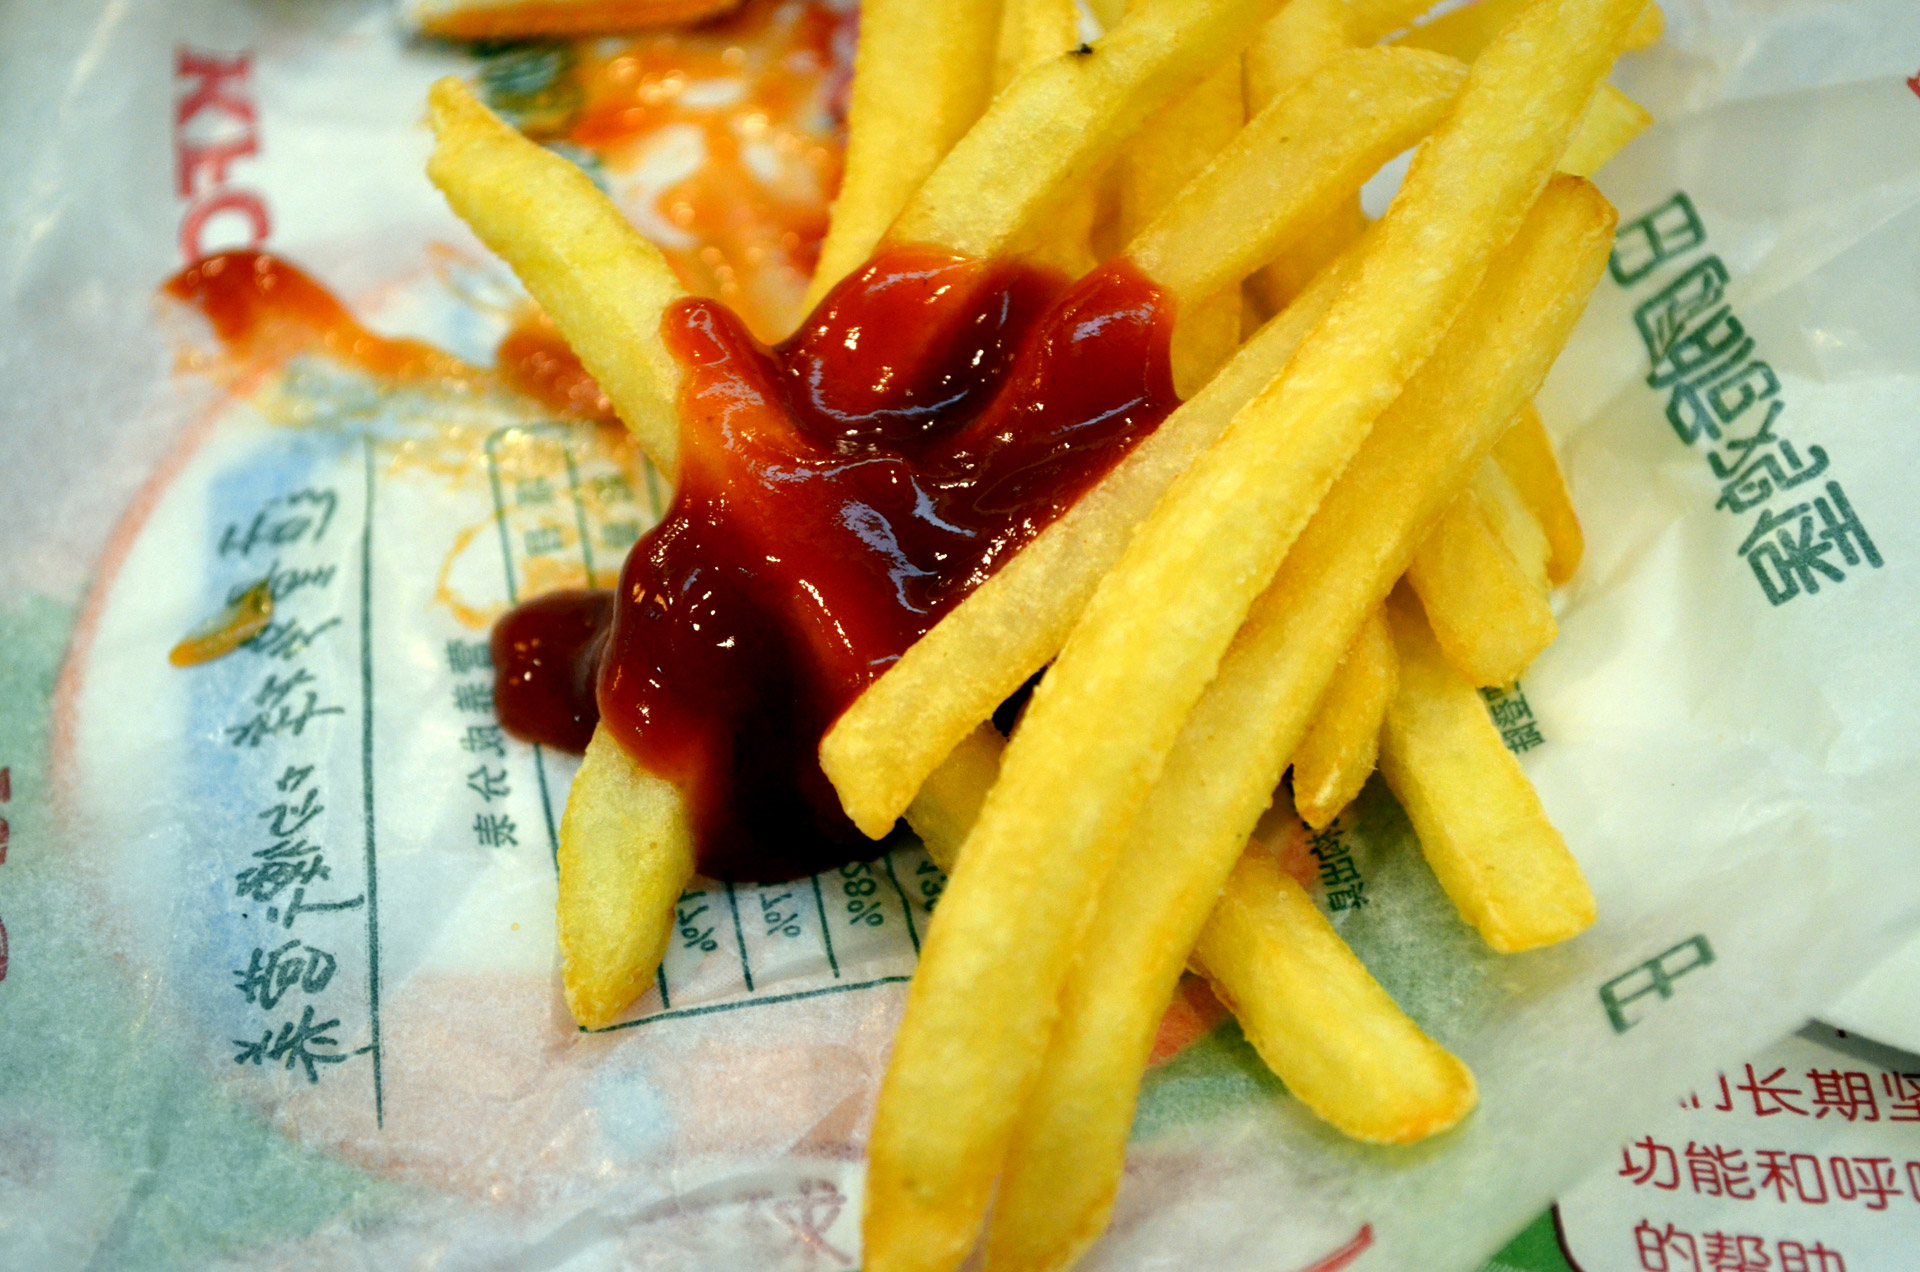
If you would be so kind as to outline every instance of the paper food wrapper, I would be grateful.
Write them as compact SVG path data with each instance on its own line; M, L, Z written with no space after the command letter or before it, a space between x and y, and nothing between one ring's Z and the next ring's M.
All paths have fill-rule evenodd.
M384 7L199 2L16 8L0 51L0 580L0 1264L10 1268L854 1268L870 1107L941 876L910 839L879 860L775 888L695 885L657 986L610 1032L573 1029L556 988L554 833L574 761L501 738L487 705L486 623L514 598L563 583L607 582L663 497L609 430L556 421L507 393L422 394L307 356L273 374L219 385L177 363L197 319L154 295L188 245L260 239L330 283L365 320L484 363L519 294L422 177L427 83L482 68L471 50L408 42ZM1920 373L1920 31L1910 4L1673 2L1665 45L1625 60L1617 78L1661 119L1600 178L1623 217L1613 264L1540 402L1561 447L1591 547L1562 603L1562 636L1520 687L1489 704L1595 887L1600 922L1565 947L1498 958L1455 918L1378 782L1333 833L1302 841L1339 930L1412 1016L1474 1068L1482 1105L1459 1129L1412 1149L1351 1144L1295 1104L1204 992L1182 989L1145 1086L1114 1224L1085 1267L1468 1269L1609 1148L1632 1119L1828 1004L1920 922L1920 730L1909 630L1920 618L1917 397ZM222 661L183 672L165 661L173 642L263 576L279 594L270 632Z

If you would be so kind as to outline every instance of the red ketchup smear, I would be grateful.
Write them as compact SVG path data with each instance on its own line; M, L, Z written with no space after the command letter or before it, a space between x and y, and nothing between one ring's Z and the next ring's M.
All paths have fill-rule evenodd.
M495 352L495 372L505 384L563 415L599 422L614 423L618 421L610 399L583 366L574 352L546 314L536 310L522 316L500 341Z
M296 266L266 253L248 250L225 252L206 257L165 281L165 293L201 308L219 339L239 356L265 360L317 346L335 358L373 374L404 379L441 376L468 378L473 370L456 358L420 341L383 337L362 326L328 290Z
M300 268L270 254L250 250L225 252L201 259L163 283L163 292L200 308L223 345L245 363L269 363L315 347L372 375L401 380L437 379L473 383L484 379L486 373L422 341L381 336L362 325L330 291ZM496 351L494 376L499 382L542 403L559 415L609 424L617 420L612 404L547 317L536 310L526 314L504 335Z
M687 300L666 315L663 334L687 371L679 407L684 421L681 482L668 516L633 548L624 568L598 673L597 708L616 738L647 769L677 782L692 805L700 871L718 879L768 881L804 875L877 852L846 818L816 759L819 738L858 693L943 616L1100 478L1176 405L1167 364L1170 303L1129 265L1109 265L1073 285L1022 264L974 261L924 248L892 248L837 288L793 339L768 349L717 301ZM525 607L506 618L495 636L496 702L509 728L526 739L578 748L590 704L568 696L597 639L577 595L544 610Z

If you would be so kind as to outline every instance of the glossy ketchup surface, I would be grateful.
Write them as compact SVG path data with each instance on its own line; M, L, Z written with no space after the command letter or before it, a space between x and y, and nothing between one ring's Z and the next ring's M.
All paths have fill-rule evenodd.
M536 596L514 607L496 623L491 634L490 653L496 672L495 711L503 726L517 737L532 738L573 752L584 752L598 719L594 688L613 612L613 593L605 590L568 589Z
M1148 281L1124 265L1108 266L1072 285L1020 264L973 261L926 249L893 248L836 288L796 336L772 349L756 342L733 314L715 301L687 300L666 316L664 334L684 367L682 477L669 515L631 551L614 598L598 672L597 709L624 748L649 769L678 782L693 807L701 872L724 879L770 880L807 874L877 851L847 820L816 759L819 738L856 695L948 611L1091 486L1176 405L1166 362L1170 306ZM599 636L572 601L537 619L524 610L503 621L501 632L546 632L548 666L577 668ZM498 700L503 720L523 736L561 744L561 736L515 724L518 701L574 676L533 672L495 637ZM566 744L579 746L583 703Z

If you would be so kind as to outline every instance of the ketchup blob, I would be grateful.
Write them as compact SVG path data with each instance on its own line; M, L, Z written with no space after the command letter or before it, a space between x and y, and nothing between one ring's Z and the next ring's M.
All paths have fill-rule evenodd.
M857 694L1010 556L1074 502L1177 405L1166 360L1171 303L1126 263L1109 264L1072 285L1033 267L906 247L889 249L832 291L796 336L769 349L719 302L688 299L666 314L663 335L683 366L681 479L671 510L631 551L612 601L597 683L598 715L624 748L649 770L675 781L690 800L701 872L719 879L769 881L808 874L878 852L849 822L816 759L820 737ZM601 633L580 621L585 602L570 599L549 612L533 601L504 620L494 642L501 718L518 736L579 749L586 703L555 709ZM542 650L538 666L515 652L526 641Z

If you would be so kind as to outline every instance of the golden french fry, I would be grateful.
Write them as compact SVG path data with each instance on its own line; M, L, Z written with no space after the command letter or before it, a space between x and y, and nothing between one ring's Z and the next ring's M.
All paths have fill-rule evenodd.
M1576 570L1584 551L1584 536L1555 453L1554 445L1536 409L1528 404L1496 445L1494 457L1518 489L1546 536L1550 550L1547 567L1550 582L1556 586L1566 583Z
M1416 558L1414 582L1444 651L1475 683L1490 686L1511 683L1552 639L1556 629L1545 592L1514 572L1515 564L1530 568L1533 535L1524 531L1510 500L1491 501L1476 495L1454 508ZM1534 526L1544 531L1551 550L1546 571L1552 585L1567 581L1583 552L1584 540L1538 413L1529 405L1504 436L1494 455L1524 497ZM1599 84L1559 165L1561 171L1589 177L1651 122L1651 115L1608 83ZM1491 526L1518 558L1516 562L1486 535ZM1529 541L1525 546L1514 541L1523 533Z
M1348 37L1353 44L1361 46L1375 43L1409 26L1435 6L1437 0L1346 0L1346 27Z
M1118 561L1132 532L1175 479L1286 362L1305 334L1323 315L1353 267L1349 258L1326 272L1304 296L1262 328L1194 398L1184 403L1101 481L965 599L852 703L822 739L820 760L855 825L874 837L886 834L949 752L1021 685L1056 655L1102 575Z
M1231 59L1188 94L1162 110L1127 145L1115 166L1120 185L1120 228L1128 239L1142 231L1171 203L1176 195L1233 141L1247 120L1238 59Z
M1231 286L1337 210L1383 162L1415 142L1442 118L1464 79L1464 68L1452 59L1407 60L1400 49L1368 49L1342 52L1251 120L1224 152L1127 246L1126 255L1145 274L1184 303Z
M1469 1069L1407 1017L1338 935L1304 890L1257 841L1240 856L1193 950L1195 965L1238 1019L1250 1043L1296 1097L1346 1134L1369 1143L1412 1143L1455 1126L1477 1103L1477 1086Z
M1245 43L1280 0L1145 0L1085 53L1075 51L1031 69L1010 83L918 188L886 235L893 241L934 244L976 258L996 255L1037 219L1086 183L1152 115L1196 85Z
M447 77L431 86L429 101L436 142L426 170L454 210L494 252L501 256L556 325L656 466L671 479L676 474L679 443L677 400L683 372L660 336L663 312L685 294L667 262L576 165L527 139L488 110L459 79Z
M1562 171L1589 178L1653 121L1649 112L1610 84L1599 83L1559 164ZM1470 62L1493 36L1519 12L1525 0L1479 0L1405 33L1396 43L1401 46L1424 48ZM1641 48L1658 40L1663 19L1657 6L1649 4L1623 42L1623 49Z
M1376 765L1380 727L1397 684L1397 660L1384 616L1376 611L1362 626L1315 711L1314 720L1292 758L1294 803L1303 822L1316 829L1326 827L1358 794Z
M906 811L906 818L930 856L941 869L951 874L965 838L977 817L985 795L997 777L1004 742L991 724L983 724L962 740L928 778Z
M1246 120L1239 59L1234 57L1184 98L1164 109L1126 146L1116 167L1119 185L1120 233L1128 239L1146 227L1201 170L1234 139ZM1184 398L1192 396L1232 354L1240 342L1240 302L1237 288L1227 288L1210 296L1188 300L1178 311L1169 352L1175 390Z
M1299 86L1329 60L1362 41L1351 39L1351 12L1345 0L1294 0L1265 25L1245 56L1247 106L1256 117L1281 96ZM1248 282L1266 312L1279 312L1320 268L1347 246L1364 226L1357 190L1340 201L1335 211L1278 252Z
M1026 70L1076 47L1079 42L1077 10L1072 0L1004 0L1000 15L993 85L996 92Z
M1296 0L1267 24L1246 57L1249 110L1258 112L1349 46L1369 46L1385 35L1402 28L1430 7L1433 0ZM1253 278L1254 291L1269 311L1276 312L1291 300L1323 266L1358 237L1366 224L1357 192L1342 201L1336 211L1278 254Z
M1473 1105L1472 1075L1402 1015L1291 879L1280 876L1256 831L1211 908L1189 963L1213 984L1267 1060L1313 1110L1350 1135L1373 1142L1407 1142L1449 1127ZM937 865L951 873L965 835L997 773L1003 742L990 727L982 726L935 771L907 815ZM1007 1208L1034 1201L1025 1184L1069 1179L1078 1165L1064 1160L1052 1179L1024 1177L1035 1162L1016 1142L1002 1186L996 1231L1032 1224ZM1131 959L1151 934L1109 921L1118 955ZM988 1268L1008 1255L1009 1237L989 1235ZM1081 956L1091 967L1106 965L1092 930ZM1090 1059L1117 1054L1102 1034ZM1178 845L1142 843L1142 850L1163 857ZM1117 870L1103 891L1127 892ZM1122 1084L1117 1093L1131 1105L1132 1095ZM1053 1204L1052 1192L1042 1189L1041 1204ZM1261 823L1285 815L1277 807ZM1109 1083L1100 1099L1117 1094Z
M1006 0L1002 13L999 50L996 66L996 91L1024 71L1076 48L1080 42L1077 10L1073 0ZM1071 194L1054 213L1029 226L1007 245L1007 253L1055 269L1070 277L1079 277L1098 263L1089 245L1100 191L1092 187Z
M1255 274L1248 282L1266 312L1277 312L1287 306L1330 261L1356 241L1365 230L1367 222L1357 194L1343 199L1331 214L1315 225Z
M1496 951L1515 953L1571 939L1594 922L1595 901L1578 865L1549 820L1523 770L1504 745L1477 690L1445 659L1413 597L1397 591L1388 609L1401 664L1400 684L1383 731L1380 768L1412 823L1428 862L1458 911Z
M1369 1142L1406 1143L1452 1126L1473 1107L1476 1086L1464 1065L1424 1035L1396 1006L1262 846L1212 832L1236 811L1222 803L1201 765L1220 758L1218 747L1190 732L1183 737L1100 892L1098 904L1061 993L1059 1015L1039 1075L1013 1128L986 1243L987 1272L1031 1272L1068 1267L1098 1237L1110 1219L1140 1084L1156 1030L1191 950L1200 972L1219 987L1297 1096L1346 1134ZM1201 953L1198 946L1208 928L1221 937ZM1250 863L1235 889L1236 862Z
M1245 62L1246 93L1250 108L1258 112L1304 81L1330 58L1356 44L1349 36L1346 0L1292 0L1265 24L1247 51Z
M1604 5L1544 5L1502 55L1475 71L1485 86L1472 110L1463 103L1423 150L1382 230L1398 225L1385 270L1371 264L1354 287L1340 293L1348 313L1329 329L1305 372L1298 357L1287 381L1306 389L1286 412L1275 409L1284 395L1271 388L1263 396L1262 423L1238 443L1232 458L1217 458L1205 480L1221 489L1247 492L1235 506L1271 489L1288 489L1296 503L1291 520L1215 509L1183 542L1204 560L1217 522L1228 536L1277 556L1330 472L1295 465L1274 452L1274 438L1289 431L1288 419L1321 419L1323 434L1362 430L1432 340L1433 312L1407 303L1400 277L1418 278L1435 309L1448 309L1473 286L1486 251L1505 237L1510 206L1524 208L1536 173L1562 152L1588 81L1596 81L1608 61L1589 36L1619 25L1623 0ZM913 648L855 702L823 740L822 761L851 818L870 834L883 834L945 752L1046 660L1086 593L1071 586L1078 569L1054 557L1008 583L1017 565L1050 539L1067 552L1094 549L1117 525L1076 506ZM1525 40L1550 35L1553 58L1565 39L1576 45L1562 60L1567 75L1538 86ZM1364 373L1320 374L1322 358L1337 366L1364 357L1392 367L1384 385ZM1209 642L1223 645L1237 615L1208 614ZM1183 408L1150 441L1183 432L1198 414ZM1055 606L1038 587L1053 568L1068 603ZM1255 366L1255 340L1224 371ZM1185 706L1162 700L1156 712L1177 721ZM1214 490L1200 486L1190 498L1201 507L1216 501ZM1195 402L1232 400L1212 384ZM1101 509L1105 483L1079 504ZM1149 471L1128 459L1112 476ZM1138 699L1154 703L1159 691L1142 683ZM1100 780L1072 782L1083 790L1107 789ZM972 700L990 694L985 710L974 715ZM1344 447L1334 446L1327 467L1336 469ZM1188 672L1204 680L1204 656ZM1075 542L1073 534L1090 530L1093 543ZM1243 576L1243 586L1258 586L1258 572ZM972 606L981 620L957 621ZM1007 603L1018 587L1024 609ZM1229 578L1241 567L1215 564ZM964 635L963 639L942 639L943 628ZM1161 610L1156 598L1138 619ZM1481 145L1495 136L1514 145ZM1216 577L1203 569L1188 581Z
M1623 42L1623 49L1630 51L1640 50L1651 46L1661 39L1665 32L1664 13L1659 4L1649 0Z
M1475 472L1472 493L1492 531L1512 556L1531 587L1543 595L1549 591L1548 565L1550 545L1543 528L1517 486L1494 456L1490 455Z
M474 41L602 34L695 23L739 9L742 0L412 0L407 6L407 19L420 33L446 39Z
M1609 84L1603 83L1597 88L1578 129L1560 163L1561 170L1580 176L1591 176L1652 123L1652 116L1646 109Z
M1524 10L1530 0L1475 0L1403 32L1396 43L1441 52L1471 62L1501 30Z
M832 286L865 263L914 191L979 117L991 98L1001 8L997 0L869 0L861 8L841 186L831 209L828 231L803 306L810 311Z
M1403 45L1428 49L1469 61L1478 56L1482 49L1524 10L1530 0L1476 0L1406 31L1396 42ZM1658 42L1664 30L1664 16L1657 3L1648 3L1621 39L1621 50L1628 51L1641 49Z
M1196 394L1231 356L1239 344L1242 330L1242 302L1239 288L1234 285L1188 306L1178 315L1169 346L1170 372L1176 394L1184 398Z
M1453 505L1416 552L1406 577L1421 599L1436 638L1451 663L1473 684L1491 687L1513 684L1558 632L1548 596L1546 537L1501 467L1489 459L1475 475L1474 484Z
M642 769L604 728L596 729L570 789L560 829L558 923L565 993L570 1012L583 1028L599 1028L611 1023L652 982L672 933L674 906L694 872L692 828L685 802L675 785Z
M1162 550L1150 533L1171 505L1186 519L1178 493L1221 447L1217 442L1163 499L1114 574L1109 575L1032 700L951 878L912 985L870 1142L868 1251L889 1251L887 1266L951 1267L962 1256L1044 1052L1075 938L1155 773L1149 749L1172 750L1158 790L1182 773L1222 815L1192 824L1220 842L1249 832L1352 635L1406 561L1415 527L1402 520L1436 503L1397 492L1332 517L1322 537L1359 559L1343 572L1302 566L1312 583L1350 602L1351 619L1326 624L1327 604L1296 606L1285 587L1263 598L1259 618L1197 710L1172 714L1175 737L1138 739L1141 720L1181 697L1186 683L1138 655L1142 645L1195 645L1195 628L1219 620L1213 604L1189 605L1176 573L1144 612L1122 591L1124 611L1157 616L1152 632L1114 634L1113 584L1145 548L1150 561ZM1467 323L1445 357L1432 358L1432 385L1402 399L1407 419L1388 435L1413 434L1408 454L1388 452L1384 476L1366 466L1371 481L1433 481L1435 433L1464 412L1485 437L1464 464L1483 458L1503 420L1533 391L1598 273L1612 229L1610 210L1589 186L1567 177L1554 185L1511 249L1516 266L1488 272L1484 308L1494 319ZM1183 854L1181 868L1225 878L1233 856ZM1096 675L1091 696L1083 686L1088 666L1125 667L1120 693ZM1365 272L1381 259L1370 252L1340 297L1366 293ZM1213 575L1202 582L1230 610L1235 582ZM1312 365L1310 334L1281 381ZM1383 520L1406 552L1375 552ZM1075 711L1089 697L1121 700L1120 711ZM1216 553L1233 530L1215 523L1207 527ZM1176 879L1162 890L1169 896L1194 895ZM1217 569L1182 553L1185 570ZM1316 331L1325 331L1341 308L1338 300ZM1405 304L1409 287L1399 280L1391 294ZM1558 149L1549 136L1542 167ZM1147 680L1144 703L1130 692ZM1102 643L1079 645L1091 629Z
M1537 387L1594 285L1610 248L1614 217L1602 198L1584 181L1556 178L1441 345L1363 444L1263 593L1182 728L1101 892L1092 927L1075 961L1054 1039L1072 1038L1072 1065L1100 1066L1099 1090L1127 1097L1092 1103L1093 1081L1058 1071L1070 1060L1050 1051L1045 1064L1057 1072L1026 1101L1015 1135L1045 1148L1045 1168L1028 1169L1009 1158L995 1216L1020 1215L1027 1230L999 1240L1038 1252L1069 1250L1100 1222L1115 1190L1144 1049L1134 1043L1142 1013L1164 1005L1178 971L1178 958L1158 957L1196 937L1354 634L1387 593L1417 543L1489 450L1506 419ZM993 816L1062 657L1040 686L943 899L943 923L953 929L987 840L979 832ZM1015 1195L1016 1174L1052 1200ZM1113 1068L1118 1056L1135 1066L1126 1081ZM1127 887L1125 909L1110 892ZM981 1046L979 1027L962 1047ZM1124 931L1108 926L1124 913Z

